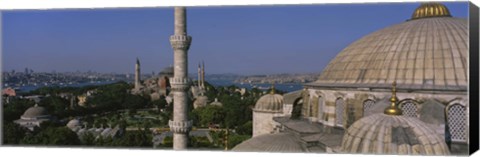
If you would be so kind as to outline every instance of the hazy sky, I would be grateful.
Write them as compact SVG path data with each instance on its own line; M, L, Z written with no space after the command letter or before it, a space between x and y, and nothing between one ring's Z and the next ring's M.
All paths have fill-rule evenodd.
M188 33L193 39L189 52L189 73L195 72L199 62L204 60L206 65L206 73L264 74L321 72L331 59L346 46L363 36L385 27L403 22L409 18L419 3L382 3L378 4L341 4L270 6L187 7L187 17ZM2 71L16 70L21 72L27 67L39 72L89 70L100 72L133 73L136 56L141 60L142 73L158 72L166 66L173 64L173 53L168 39L173 33L173 8L102 9L3 11L3 52ZM445 3L454 17L468 18L468 3L463 2Z

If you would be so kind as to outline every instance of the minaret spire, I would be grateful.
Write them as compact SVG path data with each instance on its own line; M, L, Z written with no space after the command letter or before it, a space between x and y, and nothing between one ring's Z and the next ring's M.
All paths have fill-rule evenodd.
M202 76L202 83L201 81L202 85L202 88L205 89L205 65L203 59L202 62L202 68L201 72Z
M199 62L198 67L197 71L198 69L197 74L197 82L199 88L201 85L201 76L202 78L201 73L201 66Z
M187 35L186 11L185 7L175 7L174 18L174 34L170 38L171 45L174 51L174 76L171 82L172 91L174 96L174 100L173 119L169 121L170 130L173 132L173 150L182 150L187 148L188 139L188 135L192 125L192 121L188 120L187 107L187 91L190 86L190 82L188 78L188 51L192 38Z
M135 82L134 86L135 90L139 91L137 90L139 90L141 85L140 80L141 82L140 74L141 76L140 71L140 62L137 56L136 60L135 69Z

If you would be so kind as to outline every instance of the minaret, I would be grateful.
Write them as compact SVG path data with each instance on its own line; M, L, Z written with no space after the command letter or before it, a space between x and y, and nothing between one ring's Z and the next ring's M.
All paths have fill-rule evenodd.
M201 66L199 62L198 67L197 71L198 70L197 74L198 76L197 75L198 79L197 77L198 87L201 87L201 76L202 78L201 71Z
M186 26L186 11L185 7L175 7L174 20L174 34L170 38L171 45L174 51L174 76L171 80L172 91L174 96L173 122L171 119L169 122L170 129L173 133L173 150L182 150L187 148L188 138L188 134L190 130L192 125L192 121L189 121L187 115L187 90L189 89L190 83L188 77L188 73L187 69L188 65L188 51L192 38L187 35Z
M135 66L135 89L138 90L140 89L140 84L141 86L140 81L140 63L138 57L137 58Z
M205 81L205 66L203 60L202 63L202 71L201 69L202 81L201 79L202 83L201 81L202 85L202 89L205 89L205 85L204 87L205 83L204 85Z

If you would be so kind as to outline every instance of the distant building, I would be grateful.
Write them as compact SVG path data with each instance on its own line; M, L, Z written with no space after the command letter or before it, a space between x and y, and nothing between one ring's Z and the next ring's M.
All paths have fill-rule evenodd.
M111 126L106 127L92 128L87 128L87 124L78 119L72 119L67 123L66 127L73 131L74 132L78 135L80 139L84 138L85 135L90 134L94 136L96 140L100 138L105 138L109 137L114 138L118 136L123 134L124 131L118 126L118 125L112 128Z
M142 87L141 82L141 77L140 66L140 62L138 58L136 59L135 70L135 75L134 90L138 92L139 91L140 91Z
M11 97L15 97L16 95L16 91L12 88L6 88L2 90L2 95L3 95Z
M86 106L87 96L85 95L79 95L81 96L77 96L78 104L78 105L82 107Z
M16 97L16 91L12 88L6 88L2 90L2 99L4 103L5 101L5 104L9 104L12 98L15 97Z

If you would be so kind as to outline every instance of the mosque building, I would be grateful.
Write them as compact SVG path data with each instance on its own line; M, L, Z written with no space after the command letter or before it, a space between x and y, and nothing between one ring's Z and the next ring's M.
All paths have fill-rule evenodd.
M325 68L317 81L304 84L305 89L277 96L275 101L265 103L262 97L255 106L253 120L254 137L234 147L233 151L306 152L353 153L382 154L401 154L442 155L468 153L468 112L469 104L467 91L468 81L468 31L467 20L453 17L445 5L438 3L422 3L413 13L410 20L373 32L361 38L342 50ZM265 116L254 116L258 113L257 107L272 110L267 120ZM268 121L269 125L254 125L262 121ZM273 97L268 94L263 97Z
M16 123L23 127L24 127L32 131L33 131L35 127L40 127L40 124L43 122L55 120L55 118L48 113L47 109L37 104L35 106L28 108L20 118L20 119L14 121L14 123Z

